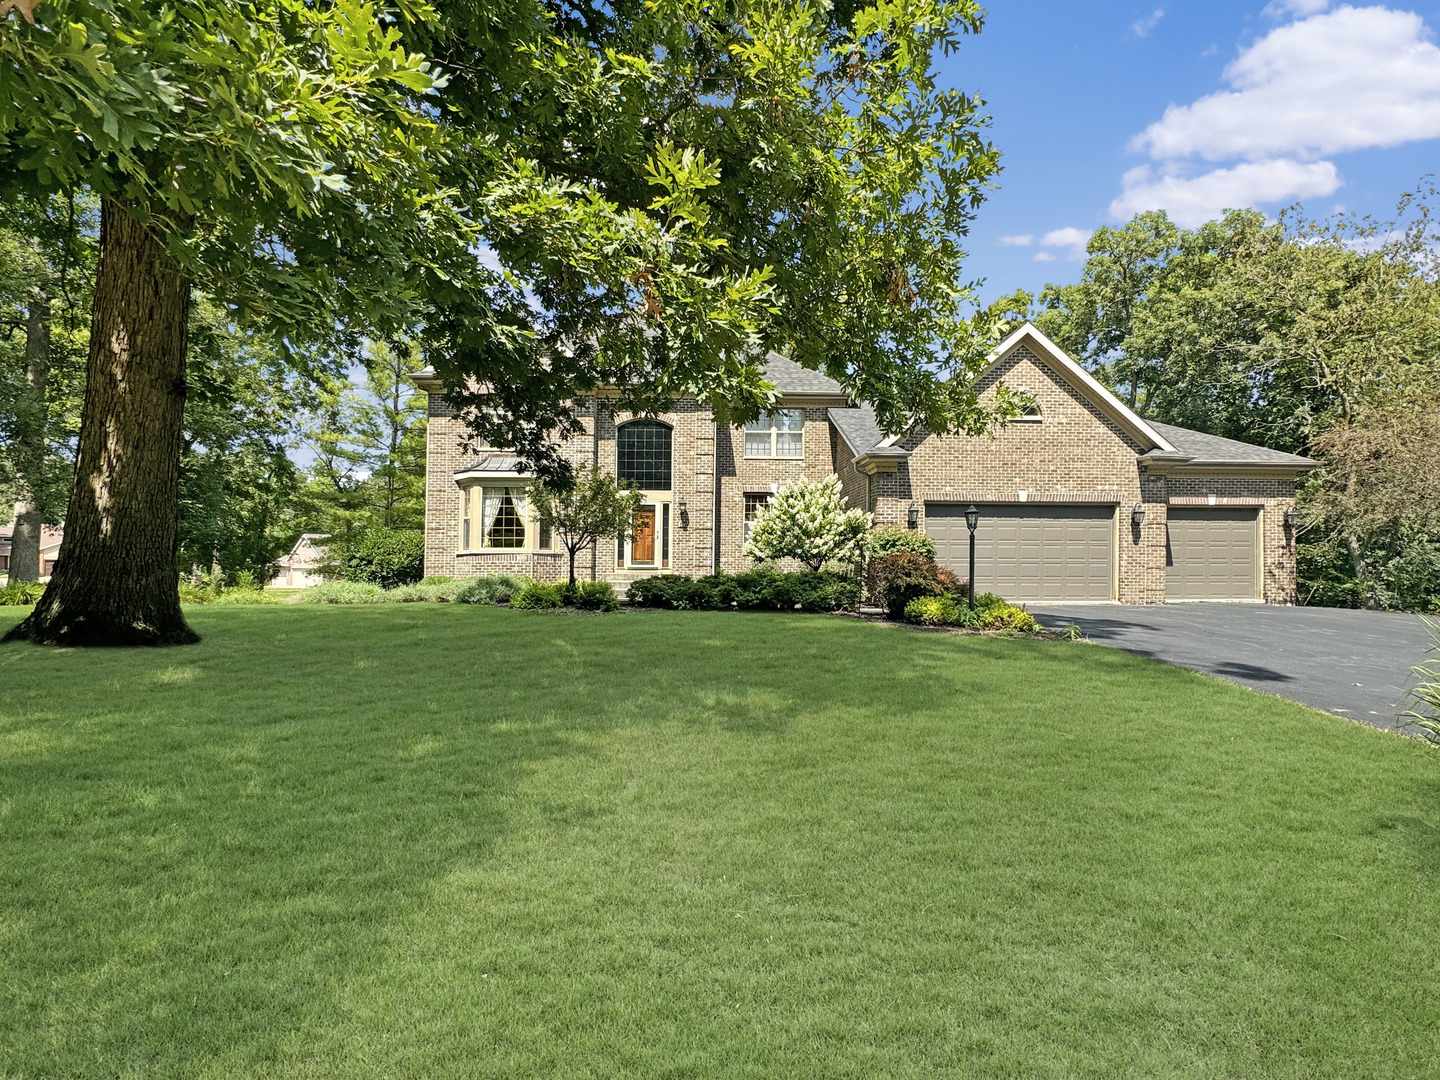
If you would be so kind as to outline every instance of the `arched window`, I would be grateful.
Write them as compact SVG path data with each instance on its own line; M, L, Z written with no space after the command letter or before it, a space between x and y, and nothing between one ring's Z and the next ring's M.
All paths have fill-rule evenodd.
M1022 422L1039 422L1043 420L1043 415L1038 404L1033 402L1024 407L1021 414L1016 420Z
M633 483L640 489L650 491L669 491L672 486L672 432L669 426L654 420L636 420L620 426L617 432L617 476L622 484Z

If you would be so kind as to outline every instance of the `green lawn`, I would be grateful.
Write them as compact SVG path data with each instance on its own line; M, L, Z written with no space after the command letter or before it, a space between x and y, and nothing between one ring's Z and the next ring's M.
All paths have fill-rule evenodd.
M190 609L202 645L165 651L66 651L0 646L0 1076L409 1077L1432 1077L1440 1074L1440 753L1389 735L1102 647L917 633L823 616L666 613L581 617L446 605ZM0 608L0 632L25 612Z

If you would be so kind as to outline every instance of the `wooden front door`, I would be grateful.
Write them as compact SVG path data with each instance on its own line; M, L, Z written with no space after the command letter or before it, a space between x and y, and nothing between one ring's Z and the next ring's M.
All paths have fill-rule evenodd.
M655 560L656 518L656 509L653 505L639 508L635 512L632 525L633 533L631 541L631 562L637 564L653 564Z

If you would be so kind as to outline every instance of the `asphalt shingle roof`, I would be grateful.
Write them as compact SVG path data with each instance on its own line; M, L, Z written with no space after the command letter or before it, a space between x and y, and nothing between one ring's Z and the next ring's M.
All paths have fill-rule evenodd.
M1239 441L1212 435L1172 425L1147 421L1152 428L1179 451L1198 462L1213 462L1227 464L1240 464L1304 466L1317 464L1312 459Z
M846 392L839 383L825 375L807 368L773 351L767 354L764 366L766 378L784 394L831 395L845 398Z
M887 437L878 424L874 410L870 404L863 403L857 406L845 408L831 408L827 410L829 418L856 455L861 455L877 446Z

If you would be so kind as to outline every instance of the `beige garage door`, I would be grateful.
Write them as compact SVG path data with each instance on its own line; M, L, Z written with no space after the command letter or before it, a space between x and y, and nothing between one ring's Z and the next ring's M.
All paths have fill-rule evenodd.
M1112 599L1112 559L1115 507L1109 506L1060 505L982 505L976 535L976 592L994 592L1014 602ZM938 560L964 578L968 575L968 532L963 515L964 504L926 504L926 530L936 542Z
M1168 511L1167 562L1167 600L1253 599L1258 597L1257 554L1258 508L1171 507Z

